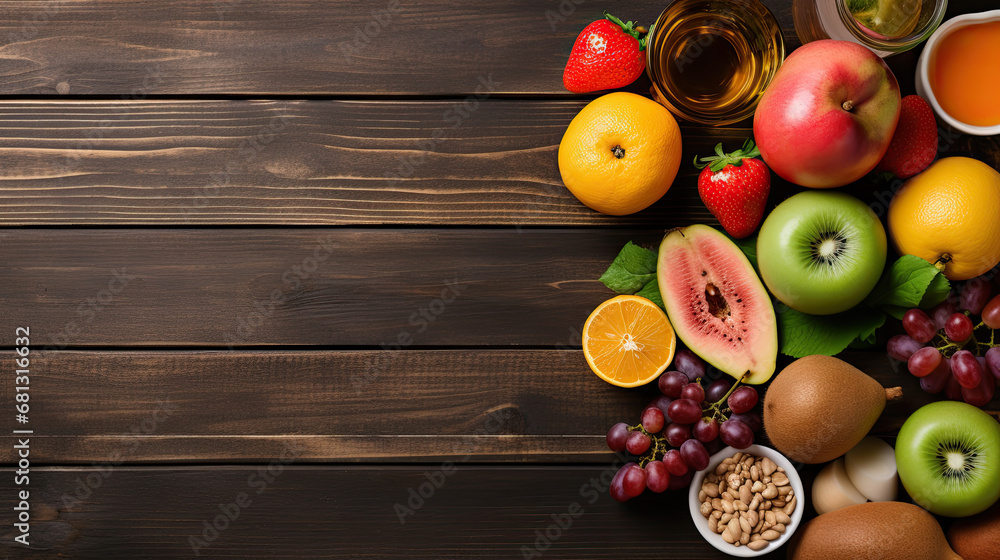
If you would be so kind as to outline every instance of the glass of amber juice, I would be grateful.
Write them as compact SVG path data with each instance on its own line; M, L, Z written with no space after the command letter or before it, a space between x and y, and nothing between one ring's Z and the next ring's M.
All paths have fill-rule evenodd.
M655 98L680 118L697 123L711 125L726 125L742 120L752 115L765 88L770 82L784 58L785 47L779 26L770 11L757 0L675 0L661 14L650 28L647 38L647 70L653 85L652 92Z

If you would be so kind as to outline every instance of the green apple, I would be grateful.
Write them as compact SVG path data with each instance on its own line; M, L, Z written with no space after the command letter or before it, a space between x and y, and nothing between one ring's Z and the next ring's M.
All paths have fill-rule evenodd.
M757 243L757 257L760 274L768 289L783 303L800 312L816 315L828 315L848 310L862 301L876 285L885 267L887 247L885 230L875 213L862 201L843 193L824 191L807 191L792 196L777 206L767 217L761 227Z
M936 514L952 517L964 517L973 515L985 510L1000 499L1000 424L988 414L976 407L965 403L952 401L939 401L924 406L916 411L905 421L898 434L895 451L899 478L907 491L917 504Z

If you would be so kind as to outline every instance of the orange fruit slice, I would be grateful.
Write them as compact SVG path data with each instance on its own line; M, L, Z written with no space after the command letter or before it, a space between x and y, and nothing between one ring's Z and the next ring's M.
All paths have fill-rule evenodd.
M611 384L623 387L634 387L646 384L656 379L672 362L676 346L676 335L665 312L653 302L640 296L622 295L603 302L589 316L583 328L582 342L585 358L596 375Z

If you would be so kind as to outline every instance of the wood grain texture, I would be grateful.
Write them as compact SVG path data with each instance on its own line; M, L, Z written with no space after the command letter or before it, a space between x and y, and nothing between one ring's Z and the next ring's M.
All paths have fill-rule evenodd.
M31 326L36 347L50 349L104 346L240 348L250 346L368 347L387 350L429 347L537 346L562 348L578 346L583 323L596 306L613 295L598 279L627 241L656 249L663 231L570 229L336 229L0 229L0 321L11 327L0 333L0 346L13 347L15 326Z
M346 558L413 559L524 558L523 546L533 551L536 539L575 503L579 513L563 531L551 530L555 542L548 546L540 539L541 558L575 559L660 559L668 557L695 560L729 558L704 543L690 519L686 492L646 495L623 505L613 501L604 489L614 472L611 461L601 466L548 468L457 465L434 492L416 509L400 523L394 504L406 505L411 487L416 493L442 465L398 467L317 467L290 465L202 468L115 468L103 479L91 468L47 468L32 472L33 520L31 535L35 550L25 549L7 537L0 541L0 549L13 559L99 558L103 560L194 558L190 537L200 537L208 523L245 493L244 506L226 529L197 551L200 558ZM13 506L13 492L0 494L0 507L9 512ZM783 549L767 558L785 558ZM97 488L87 487L88 476Z
M125 463L174 462L266 462L279 456L287 444L297 446L299 461L488 462L498 461L607 463L610 459L603 434L617 421L636 422L643 407L658 395L655 385L631 391L613 387L591 374L579 350L466 350L462 351L59 352L35 357L31 386L31 426L36 432L32 456L36 464L110 462L117 452ZM888 405L872 433L892 436L912 412L935 398L922 392L915 378L881 352L852 351L841 356L887 386L902 386L906 399ZM6 435L10 445L0 446L0 461L14 461L13 436ZM13 402L13 383L0 384L0 402ZM14 354L0 352L0 363L13 363ZM1000 412L1000 399L988 409Z
M101 461L117 449L130 461L266 461L278 455L287 441L303 447L302 459L350 461L430 461L451 460L604 461L607 454L594 440L621 416L634 414L654 392L623 392L592 375L579 351L537 350L462 351L222 352L57 352L35 356L31 390L36 403L29 418L41 441L33 458L44 463ZM13 389L8 382L0 388L0 398L13 402ZM6 447L2 460L13 460L12 447ZM12 363L16 356L7 351L0 360Z
M252 345L369 346L386 349L421 346L578 345L580 327L595 306L613 294L597 280L627 240L658 242L662 233L582 230L507 230L242 229L0 230L0 320L11 328L0 333L0 345L13 346L14 324L32 327L34 344L53 348L83 346L191 346L238 347Z
M563 132L585 102L489 100L467 104L462 101L163 101L117 102L108 101L0 102L0 223L7 225L472 225L673 226L716 222L697 196L697 169L688 163L697 155L711 153L717 142L734 149L752 132L748 125L711 129L683 126L684 150L679 176L665 197L645 211L625 217L606 216L583 206L563 185L557 165L557 151ZM969 155L1000 167L1000 139L974 138L945 131L940 156ZM771 199L773 205L798 189L774 176ZM862 180L852 191L877 204L880 189Z
M105 95L133 99L154 95L240 94L245 95L474 95L482 77L496 83L496 94L570 95L562 86L562 70L577 33L607 9L624 18L651 25L666 3L661 1L595 3L578 0L502 0L486 3L456 2L452 0L386 0L381 2L297 0L276 4L255 0L189 0L166 2L33 0L9 3L0 14L0 35L5 41L0 53L0 95ZM788 49L799 45L792 23L791 1L763 0L781 25ZM993 0L966 0L949 5L949 16L995 8ZM649 83L644 76L629 89L646 92Z
M341 225L348 224L652 225L697 223L714 219L697 198L695 167L684 165L673 189L655 207L634 216L615 217L599 214L580 204L562 184L557 164L557 148L565 129L585 102L488 100L481 102L428 101L420 102L294 101L0 102L0 155L6 163L0 170L0 221L6 225L74 225L139 224L162 225L231 224ZM685 128L685 163L699 153L710 153L717 142L740 145L749 128L711 129Z
M0 52L0 94L94 94L135 97L153 94L251 94L255 95L426 94L464 95L475 92L480 77L493 77L498 93L569 95L562 87L562 71L576 35L607 8L624 18L650 25L666 4L661 1L609 2L506 0L484 3L457 2L452 0L381 0L377 2L298 0L275 3L256 0L189 0L162 2L37 0L9 3L0 14L0 34L6 44ZM789 41L795 44L789 1L764 0L775 9Z

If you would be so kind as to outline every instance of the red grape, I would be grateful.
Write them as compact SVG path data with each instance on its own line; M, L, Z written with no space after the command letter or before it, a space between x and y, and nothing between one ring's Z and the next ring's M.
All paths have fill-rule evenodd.
M705 417L696 422L692 428L692 432L696 439L705 443L715 440L718 436L719 432L719 423L713 418Z
M622 486L626 495L631 498L639 496L646 487L646 472L635 463L629 463L628 468L624 474L622 480Z
M920 378L920 384L922 389L929 394L936 394L942 391L952 378L950 366L950 359L942 359L938 367L930 374L924 377Z
M649 490L655 493L660 493L666 490L669 484L670 478L670 474L662 461L655 460L650 462L645 466L646 476L646 485Z
M917 309L910 309L904 315L902 321L903 328L911 338L921 343L926 343L933 339L937 331L933 323L924 311Z
M706 368L704 361L687 348L683 348L676 351L674 358L673 365L675 369L685 374L691 382L699 378L704 377Z
M690 399L698 403L700 403L705 400L705 389L698 383L689 383L683 387L681 394L681 398Z
M679 477L684 475L689 472L689 467L682 457L680 453L677 449L669 449L664 455L662 461L672 476Z
M702 443L695 439L689 439L680 446L680 454L684 461L694 470L699 471L708 467L710 459L707 451Z
M994 347L986 351L985 358L988 369L997 380L1000 380L1000 347Z
M945 333L953 342L963 342L967 340L972 336L974 327L972 322L969 317L962 313L955 313L948 318L945 327Z
M643 427L647 432L654 433L660 432L664 426L664 415L660 409L653 407L649 407L644 410L641 417L641 422Z
M979 363L971 352L967 350L960 350L953 355L951 359L951 369L956 380L960 386L971 390L979 385L983 376L983 372Z
M654 407L657 408L666 416L668 407L673 400L673 399L665 395L658 395L653 401L649 403L646 408Z
M736 389L729 397L727 402L732 412L739 414L750 411L758 403L758 396L757 391L753 388L748 386L744 386Z
M674 447L678 447L691 437L691 426L683 424L673 423L668 425L664 433L664 436L669 444Z
M616 423L609 431L606 438L608 446L612 451L618 452L622 452L626 450L626 442L630 434L628 427L625 423Z
M706 390L706 395L705 400L710 403L715 403L719 401L724 397L725 397L732 384L732 383L724 379L720 379L711 383Z
M945 395L949 400L962 401L964 400L962 394L962 387L955 378L953 374L949 378L944 390Z
M970 389L962 387L961 392L965 402L974 406L981 407L985 405L991 401L995 392L995 378L991 375L983 375L981 383L976 388Z
M689 487L694 475L694 471L688 471L686 474L678 476L672 476L667 490L677 490Z
M938 329L943 329L948 318L957 310L953 296L949 296L946 300L937 305L930 310L929 314L937 330Z
M1000 295L997 295L988 302L981 313L981 318L984 324L991 329L1000 329Z
M731 419L722 423L720 427L720 437L724 443L737 449L744 449L753 444L754 436L753 432L748 425L740 421Z
M980 314L992 294L992 289L989 280L981 276L967 281L960 295L960 304L961 308L969 311L974 314Z
M630 498L625 492L622 483L625 474L631 467L629 466L635 463L628 463L618 470L612 480L609 490L612 497L619 502L625 502Z
M926 346L913 353L907 362L907 366L910 373L917 377L923 377L929 375L940 363L942 359L942 355L936 347L930 346Z
M752 411L740 414L732 414L728 419L742 422L749 426L754 433L759 432L762 426L762 418L757 412Z
M643 455L649 448L652 440L645 434L640 431L633 431L628 437L626 444L626 448L628 452L634 455Z
M683 424L692 424L702 417L702 410L699 402L689 399L682 399L674 400L668 407L668 416L671 422Z
M660 376L658 380L658 386L661 392L665 395L672 398L679 398L683 387L689 382L687 376L680 372L676 371L667 371Z
M887 343L887 353L894 359L904 362L908 360L913 353L924 346L910 337L905 335L896 335L890 338Z
M722 442L717 438L708 442L704 442L705 447L710 456L714 455L716 453L722 449Z

